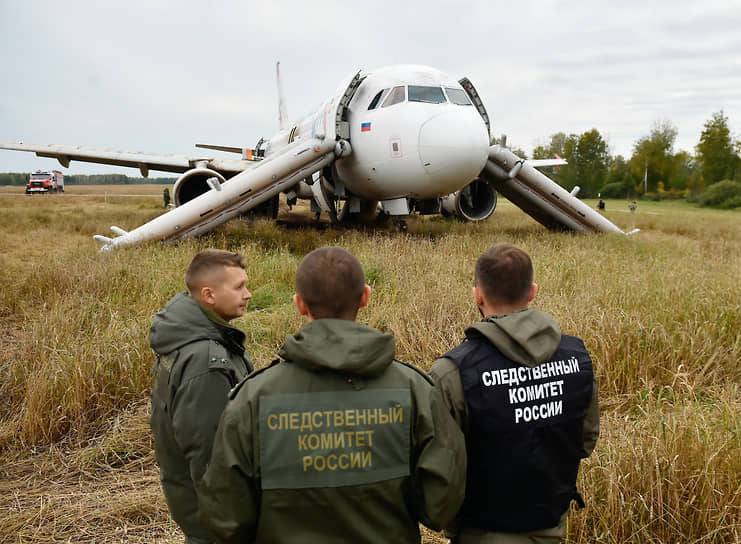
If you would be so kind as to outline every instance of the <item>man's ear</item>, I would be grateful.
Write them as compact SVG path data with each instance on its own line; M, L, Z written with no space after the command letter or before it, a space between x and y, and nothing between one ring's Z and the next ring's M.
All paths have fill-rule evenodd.
M537 294L538 290L538 286L536 283L532 283L528 300L528 303L532 302L532 301L535 297Z
M484 300L483 295L480 289L476 286L475 285L472 289L472 293L477 306L482 307L484 303Z
M359 308L361 308L365 307L368 303L372 293L372 289L367 283L364 287L359 306Z
M310 317L310 313L308 307L303 299L300 295L296 293L293 297L294 304L301 316Z
M215 302L215 296L213 288L209 286L205 286L200 289L199 295L200 293L200 299L204 304L209 305L213 305Z

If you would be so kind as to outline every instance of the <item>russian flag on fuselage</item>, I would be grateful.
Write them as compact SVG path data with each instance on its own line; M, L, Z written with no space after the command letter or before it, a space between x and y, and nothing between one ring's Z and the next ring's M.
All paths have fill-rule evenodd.
M361 132L364 132L371 131L371 123L369 122L364 122L366 123L361 123Z

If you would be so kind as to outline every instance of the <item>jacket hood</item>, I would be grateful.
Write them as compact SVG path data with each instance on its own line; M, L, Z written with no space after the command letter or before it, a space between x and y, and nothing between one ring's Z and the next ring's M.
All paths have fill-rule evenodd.
M153 350L160 354L165 354L180 348L184 345L198 340L211 339L227 344L239 351L243 351L244 333L233 327L215 313L199 305L197 301L190 296L186 290L174 296L167 304L163 310L155 314L150 331L150 344Z
M394 359L395 349L395 341L393 336L357 322L338 319L317 319L307 324L295 335L288 335L278 354L285 359L313 371L325 369L361 376L375 376L383 372Z
M536 309L529 308L515 311L509 314L497 316L489 316L483 320L468 327L465 332L468 337L483 335L493 344L508 358L519 363L532 367L549 360L559 346L561 339L561 330L557 323L548 315Z

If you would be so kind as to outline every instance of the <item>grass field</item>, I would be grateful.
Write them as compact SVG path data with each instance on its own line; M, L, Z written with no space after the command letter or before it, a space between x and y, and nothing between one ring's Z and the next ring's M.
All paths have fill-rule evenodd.
M0 542L182 542L182 537L168 515L159 485L148 423L148 398L153 358L146 339L152 315L183 287L183 273L192 256L203 247L217 247L245 253L253 296L247 314L234 322L247 333L247 350L260 367L271 361L286 334L294 332L303 324L291 303L295 267L308 250L325 245L340 245L361 259L374 294L359 320L395 334L398 358L423 368L461 340L463 327L479 318L470 294L475 260L492 242L507 241L523 246L533 257L540 292L534 305L554 316L565 332L582 336L593 357L600 387L602 434L594 454L582 464L579 484L588 507L571 514L568 542L724 543L741 540L741 212L703 210L684 203L639 203L637 213L628 213L627 202L607 200L606 216L624 230L641 229L635 236L550 233L503 199L493 217L479 225L433 218L410 218L407 231L307 227L289 220L284 209L277 224L266 220L234 220L206 237L174 245L152 244L101 254L91 235L109 233L110 224L129 230L162 213L162 186L68 187L64 195L25 196L22 188L0 188L0 524ZM441 536L425 531L424 542L443 542Z

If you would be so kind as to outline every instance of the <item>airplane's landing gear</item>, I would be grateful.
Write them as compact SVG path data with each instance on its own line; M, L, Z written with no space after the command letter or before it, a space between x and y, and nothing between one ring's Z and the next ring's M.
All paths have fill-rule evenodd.
M326 178L323 175L320 181L320 186L322 194L329 207L328 213L330 220L333 225L339 225L338 212L338 201L332 193L330 196L330 191L328 190Z
M313 197L310 202L310 208L311 212L314 216L314 222L318 222L321 216L322 209Z
M342 201L342 206L341 210L338 209L338 218L340 224L347 225L366 225L377 220L378 215L378 201L374 200L364 200L356 198L341 201L337 201L338 208Z

